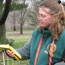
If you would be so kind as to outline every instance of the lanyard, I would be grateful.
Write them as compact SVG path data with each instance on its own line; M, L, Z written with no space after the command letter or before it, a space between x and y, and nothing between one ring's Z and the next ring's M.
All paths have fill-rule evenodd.
M53 43L51 47L50 54L49 61L49 65L51 65L53 56L53 51L55 40L53 40Z
M38 57L40 50L42 44L43 36L42 36L39 43L37 50L35 59L34 64L35 65L37 64ZM49 65L51 65L53 55L53 51L55 40L53 40L53 45L51 47L49 60Z

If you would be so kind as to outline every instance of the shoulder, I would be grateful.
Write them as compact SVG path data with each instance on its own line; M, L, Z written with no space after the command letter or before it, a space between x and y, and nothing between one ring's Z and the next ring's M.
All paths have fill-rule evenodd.
M65 47L65 28L63 31L59 36L58 42L60 43L59 46L60 44L62 48L62 45L64 49Z
M60 36L64 44L65 44L65 29L64 29Z
M37 27L36 29L34 29L33 33L39 32Z
M61 35L64 37L65 37L65 29L64 29Z

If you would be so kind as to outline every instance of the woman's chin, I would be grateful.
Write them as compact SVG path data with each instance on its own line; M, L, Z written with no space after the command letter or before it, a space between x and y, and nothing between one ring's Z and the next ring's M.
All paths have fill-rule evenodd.
M44 25L40 25L41 27L46 28L48 27Z
M40 26L42 27L46 27L45 26L41 24Z

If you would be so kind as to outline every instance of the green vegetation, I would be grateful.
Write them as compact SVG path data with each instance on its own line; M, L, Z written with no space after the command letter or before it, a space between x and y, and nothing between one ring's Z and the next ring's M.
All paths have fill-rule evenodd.
M27 36L26 38L22 37L23 38L18 38L14 39L14 41L12 45L14 48L19 48L23 46L29 39L30 37Z
M26 44L27 42L30 38L33 30L24 30L22 35L20 35L19 31L15 32L13 31L8 31L7 30L6 35L8 39L13 39L15 41L12 43L12 47L16 48L20 48L20 47L24 46L25 42ZM8 64L8 61L9 63L9 65L29 65L29 61L31 60L26 60L14 61L11 60L7 61L6 60L6 65Z
M26 8L27 6L25 3L19 4L14 3L16 2L12 2L10 9L11 10L20 10Z

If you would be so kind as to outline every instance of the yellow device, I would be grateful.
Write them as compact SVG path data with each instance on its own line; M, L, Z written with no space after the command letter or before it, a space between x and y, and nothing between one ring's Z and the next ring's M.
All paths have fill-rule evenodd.
M13 57L17 60L18 60L22 59L21 55L12 47L8 45L0 45L0 49L3 50L9 50L14 52L15 53L15 57Z

